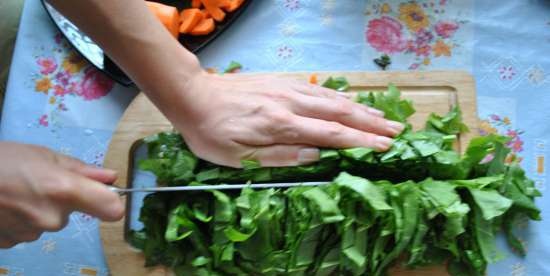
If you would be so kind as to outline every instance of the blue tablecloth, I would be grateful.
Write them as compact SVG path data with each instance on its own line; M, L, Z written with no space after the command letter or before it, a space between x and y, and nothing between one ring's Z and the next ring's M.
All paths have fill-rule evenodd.
M512 137L510 146L544 195L537 203L543 210L543 218L548 219L550 207L545 191L547 180L546 149L550 132L550 76L550 1L487 1L455 0L411 1L262 0L255 2L238 22L199 55L204 67L222 68L233 59L245 64L244 71L363 70L378 70L372 59L386 52L392 59L391 70L463 69L471 72L477 80L479 115L481 121L480 134L498 132ZM38 0L27 0L22 17L0 128L0 139L44 145L54 150L77 157L89 163L101 165L105 151L117 122L125 108L137 92L115 84L92 68L67 44L49 20ZM68 226L61 232L44 234L40 240L19 245L9 250L0 250L0 275L108 275L108 270L101 249L96 219L80 213L73 213ZM528 249L528 256L521 259L508 250L501 238L499 245L508 257L490 266L489 275L550 275L550 264L547 260L550 252L550 219L540 222L520 225L522 239Z

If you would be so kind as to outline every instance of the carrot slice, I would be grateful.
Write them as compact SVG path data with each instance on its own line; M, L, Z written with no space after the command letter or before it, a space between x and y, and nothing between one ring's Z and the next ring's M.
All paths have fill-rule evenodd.
M309 78L309 83L314 84L318 84L318 81L317 74L311 74Z
M215 20L219 22L223 21L225 17L225 13L220 7L221 1L219 0L201 0L206 9L212 16Z
M195 8L191 8L189 9L185 9L181 11L180 16L181 24L179 28L179 32L187 34L188 33L197 26L197 25L204 17L204 16L200 9Z
M201 1L202 0L192 0L191 3L191 7L194 8L200 8L202 4Z
M202 14L203 12L203 17L206 18L212 18L211 14L210 13L209 14L207 10L203 9L201 9Z
M179 26L180 21L178 12L175 7L155 2L145 1L145 2L148 7L175 38L179 37L178 36Z
M245 0L227 0L229 3L228 7L225 7L225 10L228 12L232 12L236 10L243 4Z
M231 5L231 0L220 0L220 2L219 7L225 10L229 9Z
M215 24L213 19L211 18L207 18L209 19L204 19L199 22L191 31L190 34L193 35L206 35L212 32L215 28Z

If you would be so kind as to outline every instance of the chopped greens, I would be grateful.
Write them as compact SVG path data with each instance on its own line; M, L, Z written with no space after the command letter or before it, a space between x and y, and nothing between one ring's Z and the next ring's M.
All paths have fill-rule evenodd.
M343 77L330 77L321 85L324 87L332 89L339 91L346 91L348 90L350 86L347 80Z
M145 253L147 266L162 264L172 268L177 275L384 275L387 268L399 262L410 268L449 261L448 270L453 275L485 275L487 264L503 258L494 245L496 232L502 229L510 246L520 254L526 254L523 245L514 233L514 225L524 217L540 221L540 212L533 199L541 194L516 163L505 164L507 137L492 135L474 138L462 156L452 148L457 136L468 129L461 121L460 109L456 106L446 116L430 115L423 130L413 131L409 124L388 152L376 152L369 148L323 149L319 163L296 167L266 168L253 160L242 160L243 169L223 167L201 160L194 156L177 133L160 133L146 139L149 157L140 161L140 168L155 173L159 184L181 185L200 183L205 184L320 180L333 179L331 185L277 189L167 193L150 194L145 199L140 216L145 228L130 235L131 242ZM358 102L384 111L387 118L405 123L414 112L411 102L400 98L400 91L391 84L386 92L360 93ZM349 85L344 78L329 78L323 86L345 91Z
M387 68L391 63L391 58L386 54L384 54L378 58L376 58L373 60L375 64L379 66L381 70L386 70Z
M235 61L231 61L227 68L222 72L225 73L234 73L242 68L242 65L239 63Z

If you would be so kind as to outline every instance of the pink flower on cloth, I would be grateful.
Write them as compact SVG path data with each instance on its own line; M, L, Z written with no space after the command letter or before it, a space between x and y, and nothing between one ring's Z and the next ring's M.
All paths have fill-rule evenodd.
M39 124L45 127L48 127L49 123L48 122L48 115L44 115L46 114L42 115L39 119Z
M513 150L515 152L522 152L523 150L523 140L522 142L519 138L515 138L507 143L507 146Z
M406 48L406 43L403 37L402 32L403 27L401 23L393 18L386 16L382 16L381 18L370 20L368 24L366 34L366 38L369 44L377 50L384 53L389 54L403 52Z
M446 21L439 21L435 26L435 30L437 34L438 35L443 38L448 38L452 36L459 27L457 23Z
M93 100L98 99L108 94L113 87L115 82L97 70L90 67L85 71L85 75L80 85L79 90L77 94L82 97L86 100Z
M70 91L69 91L62 86L60 85L56 85L53 87L54 91L54 95L57 96L65 96L66 94L70 94Z
M39 58L37 61L37 63L40 67L40 73L44 75L47 75L53 73L57 68L57 64L53 58Z
M426 57L430 55L431 50L431 46L427 45L422 45L415 49L416 56L422 56Z
M415 41L417 45L426 45L433 41L433 34L425 29L421 29L415 33Z

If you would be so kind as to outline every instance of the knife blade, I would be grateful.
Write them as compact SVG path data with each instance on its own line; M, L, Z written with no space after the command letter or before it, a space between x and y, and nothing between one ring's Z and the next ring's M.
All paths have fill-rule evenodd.
M197 191L220 190L235 190L247 188L256 189L283 188L287 188L305 186L315 186L326 185L333 182L289 182L287 183L272 183L250 184L229 184L207 185L185 186L177 186L155 187L131 188L122 188L114 186L107 186L110 190L119 194L120 195L126 195L130 193L143 192L166 192L189 191Z

